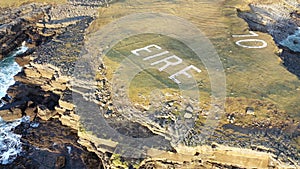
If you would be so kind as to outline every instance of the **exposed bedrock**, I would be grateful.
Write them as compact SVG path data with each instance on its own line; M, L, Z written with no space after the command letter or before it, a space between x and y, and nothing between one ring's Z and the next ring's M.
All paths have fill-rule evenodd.
M140 168L267 168L295 168L295 166L289 166L279 162L278 154L274 155L274 150L261 147L254 147L253 150L223 146L212 142L219 139L239 142L230 146L241 146L246 141L253 140L259 143L269 141L265 139L266 133L259 134L237 133L238 137L234 137L232 133L223 133L224 130L216 131L209 145L190 147L180 145L173 147L168 144L164 144L167 148L163 151L156 149L149 151L147 155L157 155L153 158L141 159L127 159L117 154L113 154L116 147L119 143L114 141L110 138L104 139L99 138L81 126L77 108L73 101L73 95L82 98L82 104L93 102L103 111L89 113L86 117L93 120L94 116L103 116L110 127L128 137L148 138L158 133L170 134L149 125L144 122L127 119L114 111L109 90L109 83L103 73L103 79L90 82L77 80L75 85L71 85L72 76L76 62L83 53L85 31L94 18L84 11L73 13L68 11L60 17L54 10L63 11L68 7L62 6L59 7L52 7L45 22L37 22L34 27L41 28L43 35L51 33L51 38L40 46L35 47L29 56L16 57L16 61L23 67L22 72L15 76L16 84L10 87L8 91L9 98L4 98L7 103L0 111L0 115L8 121L26 115L30 115L33 126L36 122L40 123L38 127L32 127L25 124L15 131L22 134L27 154L19 157L12 165L24 166L23 168L45 167L60 168L70 168L72 163L74 167L82 168L84 163L86 168L100 168L104 166L108 168L131 168L140 164ZM39 154L49 157L48 159L40 159ZM263 138L257 141L252 137ZM105 71L103 66L99 71ZM82 107L88 111L88 107ZM94 126L90 127L104 127L102 126ZM36 150L35 146L41 148ZM75 6L69 9L76 9ZM88 92L93 90L95 93ZM82 7L77 8L86 9Z
M111 1L115 1L113 0L69 0L70 3L74 5L90 6L108 6L108 5Z
M2 56L5 56L25 41L27 46L31 48L26 53L16 57L16 62L23 67L22 71L15 76L16 83L9 88L6 97L2 98L2 102L6 104L0 110L0 116L7 121L12 121L25 115L30 116L31 125L22 124L15 132L22 135L23 148L23 152L12 164L0 167L11 168L103 168L101 160L95 153L89 152L77 142L78 138L77 132L79 117L69 113L74 107L71 103L64 101L64 93L68 93L67 82L70 78L65 75L70 75L73 65L81 50L85 30L93 19L88 14L97 10L90 11L78 10L76 8L72 8L71 14L64 18L51 19L54 14L49 11L58 9L47 5L43 11L44 7L33 4L29 4L16 9L6 9L2 15L7 14L12 21L5 19L0 25L3 35L1 38L1 46L7 47L1 49ZM19 15L23 8L27 8L27 13L39 11L37 19L32 19L33 15L30 14L28 18ZM37 37L42 38L40 44L38 39L32 37ZM77 13L86 14L81 16ZM15 25L13 20L18 21ZM41 157L49 157L45 159ZM53 64L46 64L49 62Z
M9 54L13 50L14 50L19 46L21 46L22 42L25 41L34 45L38 45L45 40L45 37L41 36L35 26L35 23L41 21L45 19L45 14L50 8L50 6L46 5L29 4L15 9L5 9L1 11L0 20L0 59L4 57Z
M78 169L76 168L100 169L104 168L102 162L95 153L90 152L84 147L77 142L78 138L77 131L63 125L62 125L60 121L56 119L52 119L48 121L44 121L37 119L30 124L22 124L15 129L15 133L22 135L23 151L17 158L13 163L5 166L4 167L0 165L0 168L10 169L21 168L31 169L36 168L53 168L58 169L67 168L71 168Z
M74 6L70 4L65 4L60 6L56 6L36 4L28 4L22 6L18 8L12 9L6 8L1 10L0 15L0 60L21 45L25 41L28 47L34 47L46 42L53 37L65 31L62 29L77 23L82 20L86 17L95 17L97 12L97 8L93 7L85 6Z

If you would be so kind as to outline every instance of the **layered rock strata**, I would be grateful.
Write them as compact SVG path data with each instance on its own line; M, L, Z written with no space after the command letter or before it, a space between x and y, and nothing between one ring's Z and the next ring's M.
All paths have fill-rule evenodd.
M208 146L199 146L191 147L179 145L173 146L167 142L167 133L152 126L138 121L130 121L115 111L111 102L110 85L105 77L91 82L74 80L72 77L77 60L83 54L84 36L85 30L89 25L93 18L84 16L72 16L71 22L65 25L64 19L58 17L59 21L35 24L43 29L57 32L53 39L42 45L37 47L35 52L28 56L17 58L18 63L23 66L23 70L15 78L17 82L8 90L8 94L11 98L6 105L0 112L1 117L8 121L28 114L33 122L40 122L41 128L21 126L18 132L22 133L23 141L44 149L36 151L30 146L28 151L34 154L28 158L20 157L21 165L29 166L37 163L33 159L37 153L49 154L54 149L57 154L49 156L52 161L45 161L45 165L59 168L71 166L69 149L78 153L74 155L78 161L73 165L81 168L88 158L92 160L90 168L113 168L211 168L297 168L295 158L283 157L292 165L285 165L280 157L281 151L278 156L276 151L261 146L252 146L253 150L249 149L235 148L220 145L212 142L224 136L223 142L227 138L231 141L240 138L235 146L240 145L246 140L252 139L258 143L266 140L251 138L252 133L242 133L234 137L229 137L233 134L219 130L211 139ZM115 130L130 137L146 138L156 136L162 133L159 141L166 141L163 151L156 148L148 149L144 157L139 159L121 157L113 153L119 143L109 138L100 138L94 133L90 133L80 122L79 111L73 101L73 96L82 98L82 104L91 102L96 104L103 116L109 125ZM259 137L265 138L268 132L260 131ZM105 75L105 65L98 70ZM93 153L87 155L85 150L83 146ZM287 147L294 155L298 153L291 150L294 147ZM98 115L93 112L87 112L90 108L86 107L87 113ZM226 129L235 126L222 126ZM49 128L53 128L48 132L44 132ZM53 144L60 141L59 145ZM78 154L83 156L79 159ZM275 143L281 144L284 141Z
M16 9L7 9L1 10L0 19L0 60L18 47L21 46L22 42L27 41L36 45L40 44L44 39L43 37L39 35L38 31L34 25L38 22L43 20L45 16L45 11L49 10L50 6L46 6L33 4L28 4Z

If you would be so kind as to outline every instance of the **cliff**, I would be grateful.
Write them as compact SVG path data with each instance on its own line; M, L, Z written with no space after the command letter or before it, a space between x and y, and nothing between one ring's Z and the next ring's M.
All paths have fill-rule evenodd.
M34 27L35 23L39 22L41 20L45 19L45 11L49 10L50 6L31 4L29 4L16 9L7 9L1 10L0 16L0 60L7 55L13 50L20 46L25 40L34 44L32 45L38 45L45 39L39 35L38 30Z
M84 55L84 48L85 33L97 11L94 7L63 5L50 7L41 7L49 10L41 10L40 19L23 22L30 26L18 30L22 32L29 30L36 30L34 35L45 39L38 45L32 45L33 51L28 55L16 57L16 61L23 67L22 72L15 76L16 83L8 89L7 94L11 97L0 111L0 115L7 122L26 115L31 117L31 124L40 124L40 127L32 127L24 124L18 128L16 132L21 133L26 144L24 155L12 165L22 165L26 167L54 167L58 168L69 167L105 168L240 168L298 168L295 159L289 158L298 152L291 147L284 145L284 140L274 141L278 149L274 150L253 145L252 149L231 147L218 144L213 141L222 138L232 139L240 144L245 140L253 139L253 142L261 142L272 141L276 136L271 137L265 130L256 130L248 136L244 133L230 133L221 130L227 127L217 129L209 142L205 145L198 145L193 147L171 144L168 138L169 134L161 128L142 121L129 121L116 112L111 103L110 85L105 76L105 65L98 69L104 74L93 83L75 80L73 76L77 59ZM123 157L116 153L122 144L113 138L107 137L101 133L91 133L89 129L81 124L81 117L79 111L90 114L84 116L92 120L98 120L92 116L96 112L89 112L89 104L95 105L102 114L95 114L104 117L109 126L129 137L156 138L151 144L162 144L166 147L154 147L142 152L140 158ZM12 45L20 45L21 42L30 40L34 44L40 40L30 39L31 35L23 37L10 33L7 38L18 38L18 44L10 43ZM50 160L45 160L44 164L39 164L40 159L33 160L41 153L48 156ZM76 104L86 105L85 110L77 110ZM81 103L74 103L73 97L80 97ZM133 154L137 150L144 150L142 146L133 150L129 149ZM30 9L39 10L31 7L36 5L31 4ZM73 9L69 12L65 12L65 9ZM236 127L227 125L228 129ZM100 128L105 126L91 126ZM64 11L63 15L57 14ZM126 139L122 142L130 142ZM287 155L282 151L288 151ZM26 158L26 154L32 155Z

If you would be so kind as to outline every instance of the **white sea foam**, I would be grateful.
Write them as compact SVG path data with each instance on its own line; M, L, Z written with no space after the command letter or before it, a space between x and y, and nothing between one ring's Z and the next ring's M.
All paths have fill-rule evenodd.
M21 136L22 135L20 135L13 133L13 129L19 125L23 122L25 123L29 123L30 120L29 116L25 116L25 117L16 120L12 122L5 122L0 116L0 164L4 165L13 162L16 158L18 154L22 151L22 144L20 140Z
M21 71L21 67L15 62L14 57L15 56L22 53L26 52L27 49L29 49L25 46L21 46L23 47L18 48L18 50L14 52L8 57L0 61L0 98L4 97L6 94L6 90L7 90L9 86L13 85L15 83L14 78L13 76L17 74L17 73ZM1 106L1 101L0 103L0 108Z
M68 149L68 154L71 154L72 148L71 146L69 146L65 147Z
M295 52L300 52L300 26L297 31L296 30L295 34L289 36L284 40L280 42L280 44L286 47L287 47Z
M40 124L37 122L32 122L31 124L30 122L30 127L35 128L39 127Z
M13 133L13 129L19 125L23 122L29 122L29 116L18 119L13 122L5 122L0 116L0 164L4 164L2 165L8 164L14 161L19 153L22 151L22 145L20 140L21 136L17 134ZM6 95L6 91L11 84L12 86L15 82L13 76L17 74L17 73L21 71L21 67L15 62L14 57L19 54L26 52L28 48L27 47L23 45L23 46L19 48L9 56L1 61L0 62L0 98L4 97ZM2 103L0 100L0 107L4 105Z

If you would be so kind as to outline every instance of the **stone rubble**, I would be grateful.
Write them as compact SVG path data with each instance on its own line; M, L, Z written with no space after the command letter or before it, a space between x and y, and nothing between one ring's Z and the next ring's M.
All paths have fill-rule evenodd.
M91 83L72 78L77 59L82 55L82 51L84 38L84 32L91 22L93 17L84 17L75 22L65 23L68 25L54 25L53 27L39 22L37 26L47 29L55 29L62 34L55 34L52 40L41 46L36 47L36 51L29 56L21 57L18 58L19 64L23 66L23 71L15 76L16 84L10 87L8 94L11 98L8 102L7 107L0 110L1 117L8 121L18 118L25 115L29 115L32 121L39 119L47 125L47 121L51 124L58 123L68 130L75 131L76 139L83 146L97 155L96 162L98 166L102 164L108 168L116 167L117 164L121 166L123 162L117 163L109 158L120 143L108 137L108 139L96 137L95 133L91 133L80 124L81 117L78 113L77 107L73 102L73 96L77 96L82 97L82 104L92 102L96 104L109 124L116 130L131 137L137 133L141 137L161 136L157 141L164 141L168 140L172 137L168 130L164 129L171 123L175 123L181 119L171 116L177 104L176 101L166 103L152 118L158 120L155 122L151 121L147 121L140 115L136 115L132 112L127 114L129 118L126 118L117 112L111 102L110 86L106 78L99 79ZM130 159L140 164L140 168L156 167L163 168L173 167L174 168L208 168L233 168L298 168L283 163L274 155L275 151L259 146L253 147L254 150L229 147L220 145L214 142L213 139L219 138L224 141L241 137L244 135L237 133L235 137L230 134L218 131L209 142L209 146L193 145L196 147L190 147L177 144L165 144L164 151L154 148L147 150L146 155L156 154L156 157L136 160ZM67 7L55 7L51 9L58 10L47 17L60 20L66 17L77 17L83 15L79 12L76 14L69 13L65 14L60 18L54 14ZM55 167L60 168L66 166L66 156L55 156ZM189 106L182 118L188 120L194 118L193 114L198 113ZM43 142L34 143L34 136L27 135L25 140L34 145L42 147ZM282 144L280 146L283 153L293 148ZM259 130L255 135L262 137L268 133ZM189 131L188 140L193 137L194 131ZM84 14L89 16L94 14L84 13L85 7L79 7ZM54 133L59 133L58 129L54 127ZM99 69L105 73L105 66ZM68 134L63 134L58 137L67 137ZM236 127L227 125L228 129ZM147 108L140 108L140 110L147 110ZM200 109L200 114L205 112ZM295 154L295 152L291 152L288 154ZM68 152L67 147L64 152ZM242 141L237 140L238 144ZM258 149L263 152L257 152Z

